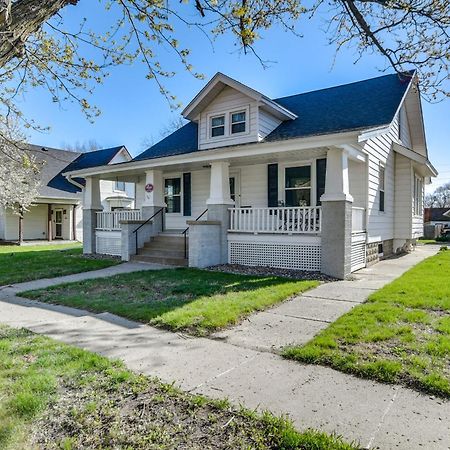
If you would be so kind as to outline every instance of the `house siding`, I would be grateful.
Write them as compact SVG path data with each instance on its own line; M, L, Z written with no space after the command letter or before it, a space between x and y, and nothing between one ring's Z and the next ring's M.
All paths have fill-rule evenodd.
M258 135L259 141L263 139L282 123L282 121L266 111L265 111L259 107L259 119L258 123L259 125Z
M399 142L399 122L398 117L394 119L388 132L376 137L367 140L364 146L364 150L368 152L368 222L367 226L368 234L368 242L374 242L388 240L394 238L394 200L395 196L394 175L394 152L392 148L393 142ZM385 167L385 208L384 212L379 211L379 200L380 196L379 191L380 182L379 178L380 168L380 164Z
M412 170L411 161L402 155L396 154L395 157L395 226L394 235L395 239L410 239L412 231L412 208L413 204L412 199Z
M199 149L203 149L242 144L242 143L255 142L258 140L258 107L256 101L232 88L226 86L216 97L201 113L199 117ZM226 136L222 138L211 140L208 135L208 118L212 115L241 110L248 108L248 132L238 136Z
M408 118L407 113L405 106L401 106L403 107L400 109L399 118L399 136L401 144L406 147L410 149L412 148L412 143L411 138Z

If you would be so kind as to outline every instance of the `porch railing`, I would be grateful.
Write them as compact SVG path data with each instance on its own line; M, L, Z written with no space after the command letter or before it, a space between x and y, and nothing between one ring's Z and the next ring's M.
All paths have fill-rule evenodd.
M321 232L321 207L275 207L273 208L230 208L230 232L253 233L301 234L315 234Z
M366 231L366 219L365 208L359 207L352 207L352 232L355 233L362 232Z
M96 212L96 230L112 231L116 231L121 229L120 225L120 221L129 220L141 220L141 211L136 209L131 209L127 210L120 210L109 212Z

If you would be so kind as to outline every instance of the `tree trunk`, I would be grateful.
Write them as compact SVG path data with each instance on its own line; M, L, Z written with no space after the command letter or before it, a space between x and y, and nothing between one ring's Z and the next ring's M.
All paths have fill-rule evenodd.
M23 221L24 217L23 210L21 210L19 214L18 227L18 239L19 245L22 245L23 243L24 238L23 225Z
M0 6L0 67L2 67L12 59L17 56L21 55L24 44L31 34L35 32L49 19L65 6L69 4L76 4L78 0L18 0L11 4L11 0L5 0Z

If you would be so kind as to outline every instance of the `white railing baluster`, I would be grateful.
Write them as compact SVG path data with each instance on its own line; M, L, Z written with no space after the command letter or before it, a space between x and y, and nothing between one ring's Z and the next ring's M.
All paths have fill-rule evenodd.
M320 207L280 207L278 208L230 208L230 227L229 231L235 232L252 233L278 233L285 234L320 233L322 219ZM354 213L353 220L354 226L364 227L363 221L364 217L363 213L359 212ZM114 225L119 227L119 221L130 218L130 212L122 211L120 216L115 219ZM98 225L104 224L107 214L115 214L113 213L97 213L104 216L98 216ZM139 211L132 211L133 217L138 214L140 218Z
M122 211L102 212L96 212L96 229L100 230L109 231L116 231L121 229L120 222L126 220L141 220L141 210L120 210Z

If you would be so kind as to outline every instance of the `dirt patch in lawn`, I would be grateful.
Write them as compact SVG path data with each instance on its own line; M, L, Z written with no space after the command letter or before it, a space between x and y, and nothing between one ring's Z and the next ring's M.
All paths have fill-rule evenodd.
M94 380L89 377L76 383L65 385L61 390L58 401L51 405L46 414L34 424L30 443L32 447L51 449L91 449L96 448L147 449L247 449L310 448L308 441L323 439L331 448L348 449L353 448L339 440L309 431L302 437L284 421L268 415L259 416L252 412L231 408L227 401L213 401L200 396L185 394L168 385L142 377L125 382L111 383L111 377L99 375ZM287 446L278 430L284 428L287 435L292 434L293 444L297 439L297 445Z
M224 264L220 265L212 266L206 270L243 275L270 276L274 276L299 280L315 280L325 282L337 281L337 279L319 272L288 269L254 266L249 266L234 264Z

